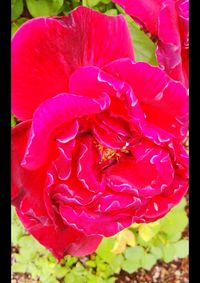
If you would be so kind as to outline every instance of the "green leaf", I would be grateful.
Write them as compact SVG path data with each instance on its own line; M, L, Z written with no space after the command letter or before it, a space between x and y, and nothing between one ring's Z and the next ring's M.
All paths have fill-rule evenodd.
M181 202L172 209L174 210L180 210L185 208L186 204L186 198L185 197L180 201Z
M169 243L168 245L164 246L163 247L163 260L167 263L173 260L175 255L175 248L173 244L170 245Z
M86 264L90 267L96 267L96 262L92 260L88 260L87 262L86 260Z
M97 270L102 271L104 272L107 268L108 267L107 263L103 262L105 261L99 260L101 261L97 260Z
M140 260L144 255L144 248L140 246L135 246L137 247L130 247L126 249L125 254L125 258L129 260Z
M116 7L119 12L125 16L127 16L128 17L126 13L122 7L120 5L116 4L115 5Z
M76 275L75 277L73 273L68 273L64 278L64 283L70 283L68 282L73 283L77 282L76 281Z
M100 0L83 0L82 2L83 6L90 7L92 8L93 7L97 5L98 3L99 5Z
M14 127L16 125L16 121L14 116L12 114L11 117L11 127Z
M105 262L108 262L112 260L116 255L113 253L111 251L113 247L115 240L114 238L104 238L98 248L96 252L102 259L104 259Z
M134 229L138 229L141 224L135 223L130 226L130 227Z
M48 259L50 262L56 264L57 262L57 261L53 255L51 254L49 254Z
M74 272L80 276L85 276L85 275L87 272L83 265L79 262L78 261L76 265L73 269L73 273Z
M96 274L104 279L106 279L110 277L113 273L113 271L108 263L104 262L106 261L97 256L96 259L97 266L96 269Z
M151 243L152 242L147 242L142 239L138 233L137 238L137 244L143 247L148 247ZM155 238L151 239L154 240L154 239Z
M87 0L89 7L93 7L99 4L100 0Z
M12 21L15 20L22 14L23 10L23 0L11 0L11 17Z
M147 242L151 240L153 238L157 231L151 227L147 224L144 224L140 226L138 230L139 231L139 235L143 240Z
M18 245L18 241L21 236L23 235L21 227L20 227L17 225L12 225L11 234L11 240L13 245Z
M87 283L104 283L105 281L101 278L93 274L89 273L88 275L87 273Z
M159 232L151 241L150 243L149 241L149 246L150 246L153 247L151 246L162 247L164 245L166 245L167 241L167 237L165 233L161 232Z
M12 272L22 272L22 273L26 272L27 268L27 266L21 263L17 263L17 262L13 264L12 267Z
M124 230L118 233L116 237L115 243L112 250L113 253L118 254L122 253L126 248L126 245L132 246L132 247L136 246L136 239L134 234L131 230L127 229L124 229Z
M19 241L19 246L20 244L21 248L30 249L35 248L33 247L35 243L34 244L34 239L30 236L24 236L22 237L21 237Z
M77 262L78 258L76 257L68 256L67 255L64 259L66 263L66 265L70 267L71 266L75 263Z
M103 282L102 281L102 283L106 282L104 283L115 283L116 282L116 278L115 277L111 277L109 278Z
M87 279L88 283L99 283L98 277L93 274L88 274Z
M19 242L20 237L22 237L24 232L22 228L22 225L20 224L18 219L16 215L15 209L12 205L11 210L12 223L11 236L11 240L13 245L18 245L18 240Z
M114 257L112 261L109 262L109 264L111 268L114 273L119 273L121 269L123 261L124 261L124 257L122 255L118 255Z
M42 275L40 271L40 282L49 282L47 283L51 282L54 283L55 281L55 283L59 282L59 281L55 279L51 273L48 273L48 270L46 273L42 273Z
M167 240L170 242L176 242L182 237L182 233L181 232L177 232L177 233L167 235Z
M189 241L184 239L182 240L181 240L174 244L175 248L175 255L180 258L184 258L188 256L189 252Z
M64 0L26 0L28 10L33 17L48 16L52 16L57 15L60 11L62 7Z
M138 270L136 269L139 269L140 267L141 266L139 261L138 260L134 260L134 259L132 260L125 260L122 265L122 269L129 273L132 273Z
M68 270L65 266L63 267L59 265L57 265L57 267L54 273L55 276L60 279L64 277L68 271Z
M175 211L171 211L166 217L161 220L161 230L165 233L169 235L174 235L174 234L182 232L184 230L188 223L188 218L186 213L183 209L182 211L180 210L176 211L175 209Z
M118 11L115 9L110 9L106 11L105 14L109 16L117 16L118 15Z
M107 4L111 3L111 0L100 0L101 3Z
M155 263L156 263L156 259L155 256L154 256L150 254L145 254L141 260L141 264L144 269L150 270Z
M126 15L125 15L131 35L133 43L135 55L136 62L141 61L149 63L156 66L158 65L155 54L156 48L156 46L152 41L138 26L133 20L132 18Z
M75 267L73 270L64 277L64 282L67 283L87 283L87 279L86 274L87 276L86 269L85 272L80 274L76 269Z
M151 254L157 259L161 259L163 254L162 251L163 250L159 247L153 246L151 248Z
M60 283L60 281L58 281L58 280L54 278L50 278L48 281L48 283ZM46 280L46 282L47 282L47 281Z
M81 2L83 1L79 0L72 0L73 6L73 8L75 8L82 4Z
M11 24L11 35L13 36L18 29L23 23L27 21L27 18L23 17L20 18L16 20L16 21Z

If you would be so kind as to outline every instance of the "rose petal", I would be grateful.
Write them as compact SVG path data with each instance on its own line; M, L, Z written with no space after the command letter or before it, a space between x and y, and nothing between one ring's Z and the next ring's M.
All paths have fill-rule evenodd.
M106 176L109 187L116 191L122 192L125 191L132 194L136 196L145 197L152 197L157 194L161 192L163 186L169 186L173 180L174 172L172 164L168 153L164 151L160 148L155 146L149 142L144 142L132 148L132 157L126 158L121 159L119 163L110 167L106 171Z
M157 196L151 200L147 207L147 209L145 213L145 221L147 222L151 222L157 220L157 219L162 217L167 213L169 212L171 208L178 204L186 193L188 189L188 181L183 179L178 179L178 183L175 178L175 182L173 182L172 187L172 193L171 195L166 197L164 194L162 195Z
M122 6L129 15L147 32L157 40L157 48L156 53L159 65L163 69L174 79L183 82L188 89L188 71L189 29L189 0L176 0L178 1L170 0L132 0L133 1L125 0L114 0L112 1Z
M176 1L172 0L162 0L162 6L159 14L158 29L158 36L160 40L164 43L169 43L176 46L181 46L179 28L178 17L176 7Z
M85 256L94 252L100 243L102 238L98 235L94 236L86 236L82 233L76 230L71 227L67 227L63 225L63 229L56 230L53 225L48 225L46 226L37 221L37 219L32 218L26 215L21 213L20 210L16 210L20 219L28 231L30 233L43 245L52 252L55 257L59 260L63 258L65 255L80 256Z
M37 210L39 215L44 216L46 214L45 206L43 200L43 188L45 184L46 178L46 167L42 167L38 170L34 171L28 171L21 166L20 164L22 160L28 137L28 134L31 123L30 121L26 121L17 125L16 127L12 128L12 142L11 146L12 150L12 158L11 162L12 170L12 204L19 208L23 206L24 211L33 210Z
M70 74L79 66L90 65L102 66L109 62L118 58L126 57L133 58L133 50L130 36L127 25L122 15L114 17L107 16L93 10L81 6L73 11L67 16L62 17L40 18L36 18L28 21L19 29L13 38L12 43L12 113L22 120L28 119L32 117L33 113L40 103L60 93L68 91L68 82Z
M114 76L122 81L124 81L129 84L132 88L135 95L140 101L144 101L148 99L151 99L161 92L169 81L168 76L161 70L157 67L155 67L143 62L136 63L129 59L123 59L112 62L104 67L103 70Z
M180 29L182 44L183 47L188 48L189 46L189 0L178 0L177 3L177 8L179 20L180 25Z
M135 63L128 59L117 60L104 67L106 71L116 76L118 76L123 80L132 86L134 94L138 99L141 107L147 116L146 120L153 125L160 128L179 139L184 139L188 125L188 105L189 101L187 91L182 85L181 83L171 81L165 73L161 69L154 67L142 62Z
M87 189L95 194L103 191L105 187L105 183L101 175L97 170L97 166L96 166L100 161L100 156L93 142L94 141L92 138L86 137L81 139L79 150L80 150L78 162L77 175L78 178L81 182Z
M138 123L139 120L144 118L144 114L140 108L138 104L138 100L132 90L131 86L123 81L123 75L121 79L120 73L115 72L113 77L112 68L112 63L105 66L105 72L98 68L93 66L83 67L76 70L72 75L69 84L71 93L72 92L80 95L92 97L98 97L104 94L109 94L111 100L110 111L114 117L121 117L126 120L130 120L131 119ZM126 59L120 59L116 61L122 62L121 66ZM132 64L133 62L131 59L130 61ZM79 81L79 84L76 82Z
M162 0L114 0L112 1L122 6L126 13L130 15L136 21L141 25L147 29L151 34L156 35L157 33L157 22L162 2Z
M54 130L63 124L79 117L96 113L100 112L108 107L110 100L107 95L98 99L93 99L76 95L63 93L56 96L43 102L37 109L34 114L29 138L28 143L22 164L24 168L33 169L38 168L45 162L49 147L49 138L52 144L53 140L50 137Z
M60 181L64 181L68 179L71 173L72 159L72 151L74 150L75 144L75 140L73 140L65 144L58 144L59 155L56 160L52 162L52 163L55 168L57 172L57 175L60 180Z
M132 222L133 214L123 212L123 210L120 214L116 212L116 216L109 213L97 213L91 212L86 209L81 207L75 209L72 207L67 205L61 204L60 207L60 213L62 217L64 222L68 225L76 229L89 235L99 235L108 237L115 234L126 227L130 226ZM135 204L135 200L132 196L129 200L129 204ZM113 199L113 206L115 203ZM111 208L112 203L110 203ZM119 207L117 205L115 208Z

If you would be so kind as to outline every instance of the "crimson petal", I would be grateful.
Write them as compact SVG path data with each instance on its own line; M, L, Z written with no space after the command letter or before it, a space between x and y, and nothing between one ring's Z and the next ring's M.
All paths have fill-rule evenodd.
M56 96L47 100L40 105L35 112L33 118L32 125L29 138L28 143L22 164L25 168L32 169L37 168L43 164L46 158L48 152L49 144L49 139L54 130L66 122L87 115L100 112L108 107L110 100L106 94L105 96L97 99L93 99L86 97L63 93Z
M102 239L102 237L97 235L95 236L87 236L80 232L72 228L73 227L63 225L63 230L60 229L61 227L57 231L53 225L44 225L35 219L28 216L20 212L20 210L17 210L17 213L20 219L28 231L30 233L43 245L52 252L55 257L59 260L63 258L67 254L74 256L85 256L92 253L96 250Z
M23 204L24 211L28 211L30 208L35 207L39 211L38 213L45 216L46 212L45 207L43 201L43 188L45 184L46 175L44 166L38 170L34 171L28 171L23 168L20 164L23 157L24 151L26 144L31 123L30 121L19 123L16 127L12 128L12 142L11 146L12 150L12 158L11 162L12 170L12 179L11 177L12 185L12 203L17 207L22 207ZM26 205L28 201L30 206Z
M138 23L151 33L151 34L156 35L157 31L157 21L162 2L162 0L114 0L112 1L122 6L126 13L133 17Z
M104 67L104 70L116 76L120 76L120 78L132 86L133 92L138 99L141 107L147 116L146 119L149 123L169 133L169 136L173 135L179 139L184 139L185 137L188 125L188 105L189 101L187 91L181 83L173 81L160 69L149 65L143 62L135 63L127 58L123 60L117 60Z
M72 72L80 66L91 65L102 66L111 61L120 58L126 57L133 58L133 51L132 44L128 28L123 16L110 17L85 7L80 7L72 11L68 16L49 18L35 18L25 23L16 33L12 41L12 111L16 116L22 120L31 118L35 110L41 102L60 93L68 91L68 80Z

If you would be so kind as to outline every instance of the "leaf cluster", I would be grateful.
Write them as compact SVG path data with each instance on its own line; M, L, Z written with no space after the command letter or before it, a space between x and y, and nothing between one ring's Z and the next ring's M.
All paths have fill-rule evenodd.
M30 273L33 278L38 278L40 282L57 283L62 278L62 282L91 283L110 283L115 282L116 276L122 269L130 273L136 272L139 268L150 270L158 259L169 262L176 258L185 258L188 254L188 239L182 239L182 234L188 223L188 218L185 209L186 201L184 198L181 203L170 211L165 217L158 221L147 224L134 224L130 227L120 232L116 236L104 239L95 253L90 256L77 258L78 257L67 256L59 263L51 254L32 237L26 233L18 219L12 207L12 245L18 248L19 252L14 254L15 261L12 267L12 272L25 272Z

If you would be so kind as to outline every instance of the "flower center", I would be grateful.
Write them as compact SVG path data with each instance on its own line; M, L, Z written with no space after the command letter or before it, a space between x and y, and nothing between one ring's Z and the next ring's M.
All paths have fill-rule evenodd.
M126 149L126 147L125 145L122 149L118 150L113 149L108 147L104 147L103 145L99 143L95 140L94 139L94 143L96 147L99 151L101 155L102 159L101 157L101 162L102 162L113 159L114 158L119 159L122 154L122 153L127 155L130 154L130 151Z

